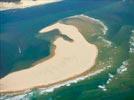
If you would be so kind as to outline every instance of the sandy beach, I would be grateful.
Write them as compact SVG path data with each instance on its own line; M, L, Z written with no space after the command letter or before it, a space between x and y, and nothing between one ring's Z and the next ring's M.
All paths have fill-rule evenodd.
M78 30L77 28L71 25L67 25L60 23L56 23L41 30L40 29L40 34L45 34L45 32L48 32L55 29L58 29L62 35L65 35L73 40L73 42L68 41L63 38L64 37L59 37L55 40L53 44L56 46L54 55L50 58L49 59L37 64L30 68L23 70L11 73L4 77L0 79L0 93L7 92L14 92L21 91L34 88L37 87L52 85L53 84L63 82L63 81L76 76L80 75L90 69L95 63L96 58L98 53L98 50L96 46L92 44L88 43Z
M21 9L34 6L42 5L46 4L51 3L62 1L63 0L35 0L37 1L29 0L22 0L19 2L15 2L17 3L11 2L0 2L0 9L1 11L5 10L14 9Z

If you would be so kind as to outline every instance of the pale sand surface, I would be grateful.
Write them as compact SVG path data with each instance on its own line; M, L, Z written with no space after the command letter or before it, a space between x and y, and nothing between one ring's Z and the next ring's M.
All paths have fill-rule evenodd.
M30 68L12 73L0 79L0 93L5 92L12 92L30 89L34 87L45 86L59 82L70 78L75 76L80 75L90 69L95 64L95 60L97 56L98 52L98 50L96 46L87 42L78 30L77 28L71 25L67 25L60 23L56 23L41 30L40 33L41 34L46 34L43 32L47 32L50 31L54 29L59 29L60 33L66 35L70 38L73 39L73 42L68 41L63 39L62 37L58 37L54 42L54 45L56 45L55 51L55 55L54 55L50 58L49 59L37 64Z
M5 10L12 9L21 8L25 8L35 6L46 4L51 3L62 1L63 0L38 0L34 1L30 0L21 0L21 2L20 3L16 3L8 2L10 3L4 2L0 2L0 10Z

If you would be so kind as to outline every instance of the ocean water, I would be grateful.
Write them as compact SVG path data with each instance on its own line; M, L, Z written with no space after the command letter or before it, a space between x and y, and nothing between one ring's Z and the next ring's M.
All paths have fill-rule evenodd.
M20 9L4 11L0 11L0 27L1 25L0 32L0 52L1 50L0 56L1 60L0 61L0 77L3 77L9 73L31 67L31 64L49 55L51 51L52 41L48 40L55 38L50 35L47 39L41 38L37 38L38 36L39 30L58 21L71 16L79 15L83 14L100 20L108 27L108 31L106 32L105 36L99 36L96 41L95 38L91 38L89 34L85 32L82 33L88 41L94 43L99 47L101 52L99 54L97 61L98 62L95 66L96 69L101 68L105 68L105 70L98 74L94 76L85 79L81 81L63 86L59 88L49 90L44 92L37 89L33 89L31 93L25 93L21 95L15 96L3 97L6 98L16 100L74 100L72 99L79 100L134 100L134 18L134 1L132 0L64 0L61 2L45 5L24 9ZM64 22L68 24L71 22Z

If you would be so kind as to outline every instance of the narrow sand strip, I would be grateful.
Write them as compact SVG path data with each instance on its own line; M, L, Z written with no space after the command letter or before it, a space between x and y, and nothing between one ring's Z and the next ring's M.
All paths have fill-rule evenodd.
M56 44L55 55L47 60L40 63L30 68L12 73L8 75L1 79L0 80L0 93L5 92L12 92L25 90L37 87L43 86L47 86L50 84L58 83L60 82L76 76L79 75L80 75L88 70L95 64L95 60L97 56L98 52L98 50L96 46L87 42L78 30L77 28L71 25L67 25L60 23L56 23L56 24L49 26L45 28L40 31L41 34L46 34L43 32L47 32L50 31L54 29L59 29L60 33L67 36L72 39L73 39L73 42L68 42L70 41L65 40L61 37L58 37L54 42L55 46Z
M17 8L21 9L29 7L41 5L51 3L62 1L63 0L35 0L37 1L29 0L20 0L22 1L17 3L7 2L0 2L0 9L1 11L5 10L14 9L19 9Z

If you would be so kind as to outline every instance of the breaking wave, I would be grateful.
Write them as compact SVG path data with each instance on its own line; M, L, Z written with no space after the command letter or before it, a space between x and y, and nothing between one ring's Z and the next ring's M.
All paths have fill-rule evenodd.
M129 51L129 53L134 53L134 30L132 30L132 34L129 41L130 46Z
M88 16L83 14L79 14L81 15L76 15L65 18L65 19L74 18L84 17L88 19L96 22L103 26L104 29L102 29L104 36L108 30L108 28L101 20L94 18Z
M117 68L116 73L114 76L112 73L108 73L108 78L105 83L106 84L102 84L98 85L98 88L102 90L103 91L107 91L107 85L110 84L110 83L112 80L114 78L118 75L123 73L123 72L127 71L128 61L129 60L125 60L125 62L124 60L119 68ZM110 67L111 67L111 66L110 65ZM108 68L109 68L109 67L108 66Z
M41 88L36 91L38 91L40 95L46 93L53 92L54 90L63 86L69 86L74 83L76 83L90 77L98 74L105 70L105 68L101 69L93 73L91 73L87 75L79 77L73 80L70 80L66 82L59 84L46 88ZM34 95L34 91L32 91L19 95L15 96L11 96L7 95L8 96L4 95L6 96L2 96L1 95L0 100L4 100L2 99L7 100L19 100L17 99L21 100L22 99L29 100L31 96L32 97Z

